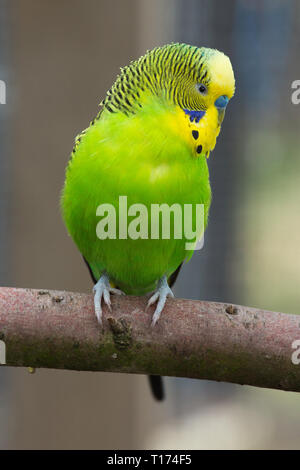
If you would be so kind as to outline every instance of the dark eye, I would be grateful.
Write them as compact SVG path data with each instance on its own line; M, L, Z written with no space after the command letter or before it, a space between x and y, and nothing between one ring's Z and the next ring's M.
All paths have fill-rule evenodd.
M199 84L198 87L199 92L204 95L207 93L207 87L203 84Z

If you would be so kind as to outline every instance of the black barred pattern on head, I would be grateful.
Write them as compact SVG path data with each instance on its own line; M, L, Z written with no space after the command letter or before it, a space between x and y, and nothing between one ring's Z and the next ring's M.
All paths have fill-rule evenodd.
M197 109L197 105L193 100L193 96L183 93L188 83L202 83L208 88L210 79L206 65L208 56L214 52L212 50L183 44L174 43L169 45L158 47L148 52L138 60L131 62L129 66L124 67L102 103L103 109L113 112L121 111L127 115L134 113L142 106L139 101L143 92L149 92L158 96L164 96L171 101L179 105L183 108Z

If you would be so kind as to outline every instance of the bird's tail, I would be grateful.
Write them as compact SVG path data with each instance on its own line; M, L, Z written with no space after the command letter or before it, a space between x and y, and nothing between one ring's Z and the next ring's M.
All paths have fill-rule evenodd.
M149 377L148 375L151 390L152 394L155 399L159 401L163 401L165 397L163 378L161 376L155 375L150 375ZM182 262L178 267L171 275L168 280L168 283L171 288L174 285L176 281L182 265Z
M161 401L164 400L165 395L164 390L164 386L162 377L157 375L150 375L149 377L148 375L151 391L153 396L157 401ZM174 273L172 273L168 280L168 283L170 287L172 287L176 281L178 275L182 265L182 262L178 267ZM88 268L93 281L95 283L97 282L90 266L86 259L83 257L84 260Z
M151 391L153 396L156 400L160 401L164 400L165 395L164 390L164 386L163 381L161 376L155 375L150 375L149 377L148 375Z

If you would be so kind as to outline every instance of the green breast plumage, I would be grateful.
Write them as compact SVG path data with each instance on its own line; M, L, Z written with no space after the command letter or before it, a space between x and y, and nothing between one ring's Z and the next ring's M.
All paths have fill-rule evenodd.
M177 108L169 106L156 98L150 98L137 113L127 116L121 113L111 113L106 111L82 134L67 168L66 179L61 201L63 216L69 232L83 255L90 265L97 280L104 270L121 289L130 294L143 294L154 289L157 281L165 274L170 275L190 253L185 250L185 239L111 239L101 240L97 237L96 228L99 218L96 214L97 207L101 204L111 204L118 208L119 196L127 196L127 205L142 204L150 209L151 204L204 204L206 221L211 197L207 164L204 154L196 157L190 127L183 131ZM184 112L181 119L185 120ZM188 131L189 139L185 138Z

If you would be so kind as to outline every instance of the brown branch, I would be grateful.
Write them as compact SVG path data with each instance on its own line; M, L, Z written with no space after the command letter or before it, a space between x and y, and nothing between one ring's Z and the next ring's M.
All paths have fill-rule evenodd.
M296 315L277 313L252 308L212 302L177 299L169 299L159 322L154 328L150 328L152 311L145 311L146 299L142 297L112 297L112 313L104 307L104 325L100 328L95 317L91 295L55 291L8 288L0 288L0 339L6 346L6 364L10 366L24 366L65 369L166 375L223 381L284 390L300 391L300 365L294 365L291 360L293 340L300 339L300 318Z

